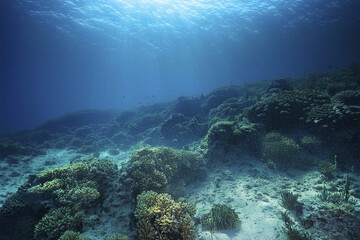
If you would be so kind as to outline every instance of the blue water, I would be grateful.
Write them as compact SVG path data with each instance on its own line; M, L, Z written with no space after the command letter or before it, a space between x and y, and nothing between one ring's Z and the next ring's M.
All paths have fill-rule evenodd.
M0 132L4 132L31 128L49 119L65 113L82 109L98 109L109 108L126 109L147 104L172 100L181 95L195 95L210 92L214 87L232 84L242 84L253 81L300 75L305 72L329 71L347 66L354 62L360 62L360 0L354 0L155 0L1 0L0 118Z

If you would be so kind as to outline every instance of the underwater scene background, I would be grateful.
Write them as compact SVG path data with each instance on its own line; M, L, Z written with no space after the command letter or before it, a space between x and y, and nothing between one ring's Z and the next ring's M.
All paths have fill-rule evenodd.
M227 0L221 1L199 0L95 0L91 1L77 0L2 0L0 11L0 239L93 240L97 239L112 240L187 240L234 239L257 240L360 239L360 1L312 0Z
M38 0L1 0L1 101L0 132L30 129L50 119L66 113L83 109L128 109L144 105L173 100L180 96L207 94L216 87L234 84L240 85L257 80L269 80L277 78L298 76L310 72L332 71L359 62L360 43L359 16L360 2L356 0L271 0L267 1L243 0L210 1L206 0L106 0L72 0L56 1Z

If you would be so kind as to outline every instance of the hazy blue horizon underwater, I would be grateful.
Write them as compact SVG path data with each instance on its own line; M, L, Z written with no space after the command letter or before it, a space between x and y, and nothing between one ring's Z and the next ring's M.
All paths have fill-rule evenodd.
M359 14L360 0L273 0L261 1L239 0L214 1L198 0L115 0L105 1L101 0L87 1L83 0L63 1L2 0L1 4L0 117L0 132L4 132L32 128L47 120L68 112L84 109L126 109L143 105L172 100L182 95L195 95L208 93L215 87L233 84L241 85L251 81L293 76L315 71L328 71L330 66L340 69L360 60L360 18Z

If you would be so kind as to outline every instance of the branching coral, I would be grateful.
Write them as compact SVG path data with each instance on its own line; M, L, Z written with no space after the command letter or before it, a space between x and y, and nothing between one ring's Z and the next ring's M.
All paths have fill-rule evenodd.
M191 216L194 212L194 208L184 201L176 203L168 194L161 194L151 191L141 193L137 198L137 207L135 211L135 215L138 221L137 226L140 239L145 240L161 239L166 240L176 239L183 240L190 240L195 239L194 232L195 226Z
M118 234L118 235L107 238L106 240L129 240L129 237L123 234Z
M83 236L81 236L79 232L70 231L66 231L58 240L91 240L90 238ZM118 234L118 235L107 238L105 239L108 240L129 240L128 236L127 236L123 234Z
M71 231L67 231L57 240L91 240L90 238L86 237L80 236L80 233L78 232Z
M165 147L154 148L146 147L141 149L134 151L131 157L131 165L128 171L131 176L138 184L140 191L152 190L158 192L163 192L171 188L170 186L173 179L179 180L180 179L188 180L194 177L194 172L199 164L199 158L195 153L177 150Z
M104 189L99 187L104 185L113 175L115 171L115 165L107 160L101 160L94 158L89 158L79 162L75 163L69 166L57 168L45 171L37 175L35 181L35 186L29 189L31 193L54 203L56 207L42 217L35 227L34 234L38 239L54 239L58 237L67 230L75 230L81 224L81 220L84 216L84 211L95 203L99 199ZM74 234L70 233L68 235L74 236Z
M95 180L97 181L101 181L108 177L113 175L115 167L114 164L107 160L100 160L96 158L88 158L73 164L69 166L56 168L55 169L47 170L37 175L37 179L39 183L43 183L57 178L60 179L64 179L68 177L72 177L78 180L89 179Z
M45 171L37 175L36 181L36 185L32 188L32 192L41 194L44 193L53 193L57 202L63 205L69 205L78 204L83 207L87 207L96 201L100 196L100 190L99 186L103 184L107 178L111 177L114 173L114 164L109 161L101 160L94 158L89 158L77 163L75 163L69 166L57 168Z
M81 221L84 216L84 211L75 212L71 208L67 207L61 207L55 209L44 216L35 226L34 235L36 239L55 239L61 236L62 233L67 230L75 230L79 228L81 224Z

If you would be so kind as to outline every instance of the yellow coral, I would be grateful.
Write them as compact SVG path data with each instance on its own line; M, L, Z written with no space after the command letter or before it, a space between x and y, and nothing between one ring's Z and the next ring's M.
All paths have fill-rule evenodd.
M90 238L81 236L79 232L70 231L66 231L58 240L91 240Z
M49 237L53 238L60 237L66 230L71 229L75 229L79 227L81 223L81 221L84 216L84 211L81 211L74 213L71 208L66 207L62 207L54 210L45 215L35 226L34 235L36 239L49 239Z
M48 181L45 182L45 183L37 185L30 190L33 192L39 193L43 192L48 191L53 191L63 187L64 185L64 181L61 179L55 178L55 179Z
M161 239L167 240L174 239L185 240L190 240L194 239L194 233L195 225L191 218L194 211L189 212L190 206L189 208L185 202L176 203L169 194L158 194L152 191L147 191L137 196L137 207L135 211L135 215L138 220L138 224L137 225L140 239L144 240Z
M84 215L84 211L93 204L96 200L100 198L102 188L98 187L106 183L107 179L112 177L115 171L115 165L108 160L101 160L94 158L88 158L68 166L45 171L37 175L35 181L35 185L31 192L41 194L45 192L50 192L53 194L47 194L56 204L57 208L52 209L50 212L43 216L41 220L35 225L35 235L36 239L52 239L60 237L66 230L74 230L79 226ZM76 237L75 233L70 233L65 237Z
M199 163L198 156L192 152L180 151L166 147L152 148L150 146L134 151L131 157L131 162L132 164L129 170L129 173L134 180L137 181L140 191L145 191L152 190L158 192L163 192L168 189L174 179L178 180L191 173L195 169L195 165Z

